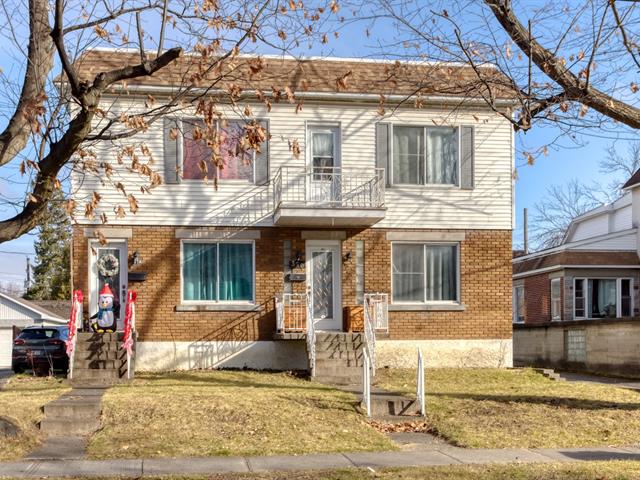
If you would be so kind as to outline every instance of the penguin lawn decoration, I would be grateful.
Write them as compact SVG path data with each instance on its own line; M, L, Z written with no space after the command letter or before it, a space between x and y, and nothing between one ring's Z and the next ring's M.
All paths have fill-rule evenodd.
M91 318L95 318L91 325L92 329L96 332L101 333L112 333L116 331L117 327L117 320L114 314L114 296L108 284L105 284L99 294L98 304L99 308L97 314Z

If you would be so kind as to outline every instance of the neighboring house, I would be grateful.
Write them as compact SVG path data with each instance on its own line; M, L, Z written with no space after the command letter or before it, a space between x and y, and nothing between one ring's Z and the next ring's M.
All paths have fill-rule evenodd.
M70 302L49 302L44 306L38 303L0 293L0 368L11 368L11 356L13 340L19 331L26 326L37 325L49 326L58 325L64 325L68 320L69 308ZM66 305L66 315L63 315L65 303Z
M514 364L566 368L630 375L640 375L640 324L637 320L640 310L638 291L640 284L639 236L640 216L640 170L623 187L624 194L613 203L601 206L575 218L570 224L561 245L534 253L515 257L513 263Z
M131 140L148 144L164 181L149 194L138 194L142 182L136 174L124 172L117 177L138 199L139 211L100 225L101 208L110 214L115 204L127 204L122 193L90 176L73 176L74 197L81 210L96 190L103 198L92 221L79 214L73 232L73 275L75 287L85 291L85 310L90 316L97 312L97 293L108 282L120 305L127 287L138 291L136 368L144 370L219 367L305 369L307 364L305 343L283 334L297 329L289 317L278 332L276 299L283 304L281 315L290 316L307 291L317 329L344 332L368 291L388 294L388 332L377 336L378 365L415 365L417 346L422 347L429 365L507 366L511 364L511 313L510 272L513 193L513 132L508 120L487 108L481 98L468 98L471 88L454 89L463 79L473 81L474 73L468 67L338 59L267 58L264 71L252 76L241 57L235 80L247 95L240 104L248 103L271 135L260 151L234 157L236 137L244 123L231 106L218 105L230 121L219 125L226 133L222 149L226 167L209 175L218 182L205 182L198 166L203 147L192 138L193 112L155 123ZM180 61L150 78L127 84L127 97L104 97L104 107L134 113L150 94L160 102L180 73ZM110 67L138 61L135 54L99 50L87 52L80 62L82 77L91 78L104 64ZM258 88L271 94L272 89L290 87L305 104L299 112L285 100L272 102L270 111L252 95ZM92 146L100 162L117 160L113 143ZM506 113L513 102L504 90L493 91ZM419 82L423 85L420 109L409 99ZM381 94L385 94L388 116L379 117ZM349 73L348 81L336 92L336 80ZM295 138L300 146L299 158L293 153L290 144ZM168 133L175 128L181 133L176 138ZM99 243L98 232L108 243Z

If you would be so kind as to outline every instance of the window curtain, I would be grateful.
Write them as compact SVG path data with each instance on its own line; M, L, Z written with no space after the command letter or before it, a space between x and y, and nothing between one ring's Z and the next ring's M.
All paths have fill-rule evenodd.
M201 130L205 128L202 122L198 121L189 123L185 120L183 123L183 142L182 175L183 179L192 179L201 180L205 178L213 180L216 174L216 169L212 162L212 151L202 139L194 139L193 134L197 125ZM203 169L203 164L206 165L206 175Z
M392 262L393 272L393 301L418 302L424 302L425 277L424 272L424 245L421 244L417 245L394 245Z
M427 128L427 149L428 153L427 170L427 183L434 184L458 184L458 150L456 129L450 128Z
M233 121L229 121L226 126L220 128L220 152L222 159L222 164L218 169L218 178L223 180L228 179L234 179L247 180L253 183L253 150L250 150L243 146L245 133L244 123Z
M219 247L220 263L220 270L219 301L251 301L253 298L253 263L252 246L248 244L221 243Z
M183 243L183 294L184 300L216 301L216 244L207 244Z
M317 132L312 132L312 151L313 165L314 169L319 169L323 167L335 167L334 155L333 134L331 133Z
M420 127L394 127L393 132L393 183L400 184L423 184L424 182L424 128Z
M606 280L592 279L594 280L589 280L589 288L591 296L591 318L614 317L617 315L617 296L616 279Z
M456 269L455 247L451 246L436 246L428 245L426 249L426 266L427 270L426 301L452 301L456 300L456 277L455 273Z

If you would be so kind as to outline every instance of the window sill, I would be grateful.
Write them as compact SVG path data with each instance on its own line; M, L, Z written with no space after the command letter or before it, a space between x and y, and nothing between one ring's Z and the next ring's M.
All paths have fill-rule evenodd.
M466 305L457 303L442 303L440 304L391 304L387 307L389 311L466 311Z
M181 304L175 306L175 312L207 312L209 311L214 312L244 312L259 311L263 309L260 305L250 304Z

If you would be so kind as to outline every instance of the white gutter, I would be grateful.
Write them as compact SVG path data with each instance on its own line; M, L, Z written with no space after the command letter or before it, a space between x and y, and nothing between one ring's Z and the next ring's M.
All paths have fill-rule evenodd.
M332 100L345 101L380 102L380 93L356 93L334 92L319 92L299 91L295 93L295 98L315 100ZM143 94L147 93L178 94L182 89L169 86L139 85L128 85L124 87L120 84L111 86L104 95L117 92L130 92ZM449 96L435 96L429 95L420 97L422 101L433 104L450 103L476 105L487 105L486 101L481 98L476 98ZM227 95L226 90L200 88L192 88L189 95ZM385 100L393 103L405 101L414 97L414 95L389 94L385 96ZM516 101L507 99L498 99L494 101L496 106L513 106ZM257 90L245 90L240 94L240 98L257 97ZM261 93L266 97L273 97L273 92L265 91Z
M514 280L547 272L562 269L569 269L573 268L580 269L582 268L587 269L640 269L640 265L569 265L560 264L552 266L529 271L516 274L512 274L512 279Z

